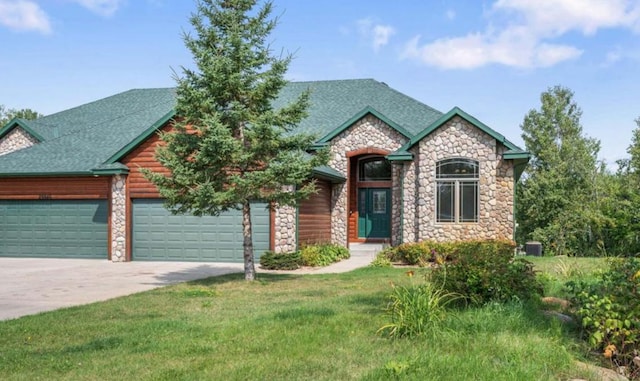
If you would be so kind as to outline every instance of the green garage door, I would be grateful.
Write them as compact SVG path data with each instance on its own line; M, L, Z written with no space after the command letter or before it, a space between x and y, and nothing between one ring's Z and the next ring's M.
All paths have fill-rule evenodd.
M137 199L132 201L133 209L133 237L132 252L133 260L236 262L243 262L242 249L242 216L240 211L230 211L217 217L207 216L199 217L188 215L173 215L163 207L162 200L152 199ZM254 251L256 262L262 253L269 249L269 212L264 203L253 203L252 208L252 218Z
M107 259L107 217L107 200L0 200L0 256L10 257L97 258Z

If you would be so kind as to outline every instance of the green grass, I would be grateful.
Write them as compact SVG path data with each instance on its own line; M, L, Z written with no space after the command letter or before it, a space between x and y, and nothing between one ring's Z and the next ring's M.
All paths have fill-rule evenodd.
M577 257L558 256L550 257L528 257L525 258L535 264L535 270L539 272L540 278L543 282L545 289L545 295L549 296L566 297L565 293L562 286L568 281L586 280L593 279L598 272L607 268L607 258Z
M249 284L238 274L168 287L113 300L0 322L0 380L121 380L125 379L146 380L397 380L551 380L575 378L594 379L574 365L584 352L573 333L543 315L535 307L517 303L448 311L442 329L417 339L390 339L375 333L388 319L384 311L392 283L405 285L408 280L404 270L385 268L365 268L347 274L303 276L261 274L258 281Z

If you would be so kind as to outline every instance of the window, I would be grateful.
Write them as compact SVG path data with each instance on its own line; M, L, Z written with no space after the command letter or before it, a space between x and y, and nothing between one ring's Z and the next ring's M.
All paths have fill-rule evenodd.
M383 158L378 157L376 158L372 158L364 159L360 160L359 164L359 181L391 181L391 167L390 162Z
M443 160L437 163L436 172L436 221L444 223L469 222L478 222L478 205L479 201L478 192L479 167L478 162L473 160L456 158Z

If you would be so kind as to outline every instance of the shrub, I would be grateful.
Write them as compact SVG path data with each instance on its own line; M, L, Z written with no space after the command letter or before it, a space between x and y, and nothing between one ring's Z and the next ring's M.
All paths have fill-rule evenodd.
M371 262L370 266L373 267L391 267L392 263L388 256L388 254L383 250L376 255L375 259Z
M542 285L538 280L533 269L533 264L523 259L513 259L514 244L509 241L470 241L457 243L453 260L435 269L432 274L433 280L444 287L445 291L459 294L473 304L484 304L490 301L504 302L515 298L522 299L528 299L542 295Z
M450 258L455 251L456 243L447 243L431 241L424 241L416 243L407 243L400 245L395 248L395 254L393 259L411 265L415 265L424 266L430 262L443 262Z
M346 248L335 244L327 243L322 244L317 244L304 247L300 252L303 264L307 266L311 266L315 267L320 266L326 266L333 263L350 257L350 251Z
M612 259L608 269L600 274L596 280L591 282L579 281L572 281L567 283L567 289L576 308L576 313L591 349L602 350L605 357L610 359L615 365L628 367L629 373L639 375L640 369L633 361L634 353L640 349L640 258L626 258L624 259Z
M392 337L415 337L435 330L444 317L446 306L457 298L455 294L447 292L425 279L423 283L416 285L412 283L406 286L392 285L393 289L386 311L392 321L381 327L377 332ZM406 273L412 278L414 274L413 270Z
M260 264L263 268L271 270L294 270L299 268L302 264L302 259L299 252L277 253L270 251L266 251L260 258Z
M430 262L443 263L452 259L463 256L468 256L474 253L481 255L493 255L496 253L509 257L513 256L515 245L512 241L506 240L474 240L472 241L442 242L430 241L423 241L416 243L406 243L385 251L390 260L395 261L399 261L409 265L417 265L424 266Z

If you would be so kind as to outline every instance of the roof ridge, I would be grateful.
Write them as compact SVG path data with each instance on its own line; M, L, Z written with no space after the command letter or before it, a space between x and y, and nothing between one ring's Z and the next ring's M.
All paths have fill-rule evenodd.
M130 93L136 91L161 90L175 89L175 87L150 87L148 88L136 88L130 89L102 98L97 99L77 106L54 112L53 114L49 114L34 120L39 122L43 119L46 119L50 117L88 106L99 102L103 102L109 99L121 96L124 94Z
M345 82L366 81L371 81L380 82L372 78L357 78L353 79L339 79L323 80L319 80L297 81L287 81L290 83L302 84L303 83L312 83L333 82Z

